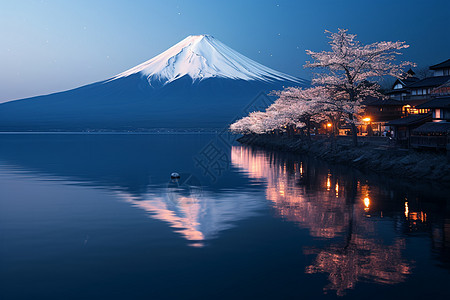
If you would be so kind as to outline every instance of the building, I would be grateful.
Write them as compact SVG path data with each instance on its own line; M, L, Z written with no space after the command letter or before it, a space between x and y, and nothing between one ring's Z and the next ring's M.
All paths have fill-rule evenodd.
M417 142L420 138L414 138L414 143L411 143L411 136L418 136L427 132L431 134L430 130L439 127L443 130L448 125L427 125L428 129L425 132L426 127L420 127L426 123L435 123L439 120L446 121L439 119L439 115L443 115L445 108L433 107L439 103L444 103L444 98L448 97L450 89L450 59L435 65L428 68L433 72L433 76L418 80L412 70L408 71L409 77L404 80L397 80L394 84L391 90L387 92L391 101L383 105L376 106L380 110L390 110L393 116L395 110L400 116L396 119L389 120L385 117L386 121L384 125L385 130L389 130L399 144L406 147L419 147ZM401 112L398 111L401 103ZM395 108L391 106L396 104ZM367 110L370 111L370 105Z
M450 59L447 60L443 62L429 67L430 70L433 70L434 74L435 77L444 76L449 76L450 74Z
M408 77L404 79L397 79L390 90L386 92L390 99L401 101L403 103L402 112L404 116L412 114L420 114L427 113L429 110L422 108L415 107L426 102L435 97L433 92L436 88L450 81L450 59L445 61L429 67L430 70L433 71L433 76L428 77L421 79L417 78L411 69L406 73Z
M411 136L410 143L411 147L416 148L429 148L450 150L450 95L446 96L438 97L418 106L419 109L430 109L432 112L432 120L414 129Z
M412 134L413 130L428 122L432 120L431 112L426 114L412 114L399 119L393 120L386 123L385 126L390 128L391 135L396 141L398 145L408 148L410 147L410 138Z
M366 106L365 113L370 120L370 124L373 131L376 135L386 135L386 133L390 132L390 128L386 126L386 122L401 118L403 115L403 108L404 104L402 101L390 98L385 100L381 99L374 99L371 101L366 102Z
M426 108L418 108L417 106L422 104L430 100L435 97L434 93L433 93L436 88L441 86L445 84L450 80L450 76L449 72L450 68L450 59L443 62L429 67L429 69L433 71L433 76L429 77L419 80L407 85L408 93L410 93L403 98L405 102L405 113L410 114L425 113Z
M391 90L387 91L385 95L388 95L390 99L400 100L401 101L410 94L410 90L407 87L407 86L416 82L420 80L419 78L415 76L415 72L411 69L409 69L406 73L406 77L403 79L396 79L396 80L392 86Z

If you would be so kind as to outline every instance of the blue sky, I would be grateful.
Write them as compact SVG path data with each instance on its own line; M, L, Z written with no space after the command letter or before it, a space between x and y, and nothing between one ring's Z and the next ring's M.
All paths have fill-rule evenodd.
M158 1L83 1L50 1L0 0L0 102L65 90L108 78L151 58L191 34L211 34L229 46L249 57L272 68L295 76L309 78L309 71L302 68L306 58L305 49L322 50L328 48L324 30L335 31L339 28L346 28L364 43L386 40L403 40L412 46L404 52L404 59L415 61L421 68L450 58L450 39L448 35L448 17L450 10L450 0L407 0L349 1L327 0L305 1L263 0L193 1L170 0Z

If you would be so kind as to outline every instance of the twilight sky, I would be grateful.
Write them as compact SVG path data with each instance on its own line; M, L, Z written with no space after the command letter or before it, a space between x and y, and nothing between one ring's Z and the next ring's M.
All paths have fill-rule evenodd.
M375 1L353 0L318 0L314 1L290 0L234 0L220 1L206 0L114 1L100 0L54 1L0 0L0 102L70 89L86 84L106 79L149 59L191 34L210 34L237 51L273 69L308 79L311 73L303 68L306 57L305 48L317 51L328 49L324 30L335 31L339 28L348 28L349 32L357 34L360 41L367 43L384 40L403 40L412 46L404 52L403 59L413 61L421 68L450 58L450 39L448 33L448 16L450 12L450 0L379 0Z

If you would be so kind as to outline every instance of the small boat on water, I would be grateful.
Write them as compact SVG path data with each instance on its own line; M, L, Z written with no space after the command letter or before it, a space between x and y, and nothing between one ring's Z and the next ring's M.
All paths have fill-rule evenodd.
M175 172L171 173L171 179L180 179L180 174L178 173Z

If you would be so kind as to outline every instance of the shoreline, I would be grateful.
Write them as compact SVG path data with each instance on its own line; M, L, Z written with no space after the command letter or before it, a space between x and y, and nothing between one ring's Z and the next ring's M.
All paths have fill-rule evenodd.
M370 170L380 174L401 177L407 179L424 180L445 183L450 183L450 163L445 153L427 152L422 152L395 147L389 143L389 139L382 137L374 137L368 138L362 137L358 137L358 147L351 146L351 137L337 137L335 145L333 150L331 139L326 137L313 137L309 144L304 138L269 135L245 135L236 140L242 144L251 146L253 145L267 149L290 152L301 154L309 154L326 161L330 163L342 164L360 169Z
M5 132L0 131L0 135L17 135L38 134L59 135L63 134L72 135L79 135L83 134L88 135L102 134L109 135L144 135L165 134L216 134L220 131L138 131L134 132L116 131L30 131L24 132L26 131L19 131L13 132L3 131Z

